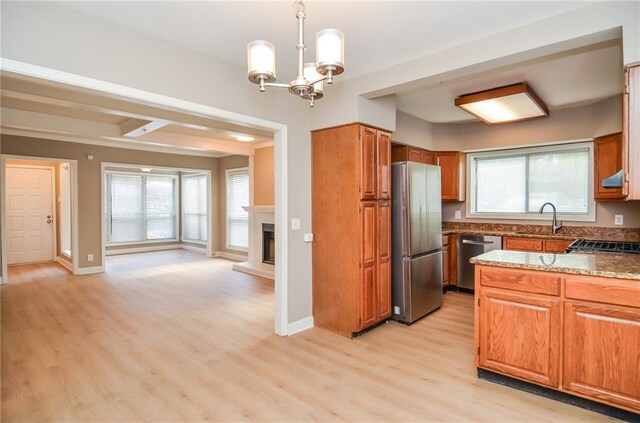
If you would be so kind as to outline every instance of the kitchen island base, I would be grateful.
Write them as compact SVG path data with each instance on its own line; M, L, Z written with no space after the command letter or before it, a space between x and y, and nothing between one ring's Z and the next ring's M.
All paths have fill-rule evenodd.
M640 415L632 412L591 400L562 392L552 389L507 376L481 368L477 368L477 372L478 378L505 386L551 399L595 412L624 421L629 422L640 423Z

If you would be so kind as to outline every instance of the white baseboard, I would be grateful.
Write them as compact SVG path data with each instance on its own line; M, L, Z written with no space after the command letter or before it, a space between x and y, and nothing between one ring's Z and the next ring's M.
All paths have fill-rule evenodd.
M180 247L181 248L186 250L199 252L204 253L206 253L206 246L201 247L197 247L192 245L189 245L181 244Z
M70 262L66 259L62 257L59 256L55 258L55 261L59 263L73 273L73 266L71 262Z
M312 316L290 323L288 323L287 328L287 337L314 327L314 322Z
M99 273L103 273L104 271L104 266L93 266L95 267L90 267L78 268L77 273L77 275L83 275Z
M249 258L248 257L243 255L225 252L221 251L217 251L216 253L215 251L214 257L226 258L227 259L238 261L245 261Z
M108 256L117 255L136 253L149 252L176 249L185 248L179 244L172 244L170 245L148 246L141 247L137 247L118 249L106 250L105 254Z

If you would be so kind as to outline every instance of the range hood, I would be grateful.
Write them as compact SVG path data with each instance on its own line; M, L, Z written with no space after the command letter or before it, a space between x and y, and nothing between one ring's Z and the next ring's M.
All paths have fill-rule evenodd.
M624 180L624 169L621 169L620 171L609 177L605 178L601 180L601 186L605 188L622 188Z

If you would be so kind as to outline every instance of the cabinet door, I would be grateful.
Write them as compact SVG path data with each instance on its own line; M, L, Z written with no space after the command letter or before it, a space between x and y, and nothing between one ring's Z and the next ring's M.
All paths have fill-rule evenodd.
M421 159L420 161L421 163L433 165L434 163L434 153L430 151L426 150L421 150Z
M421 162L422 158L422 154L421 149L413 147L409 147L408 150L408 161L419 162Z
M360 329L364 329L377 321L378 314L377 311L377 252L377 202L373 201L366 201L361 203L361 231L362 235L361 272L360 302L361 318L361 325Z
M391 224L391 205L389 201L380 201L378 205L378 237L377 241L378 247L378 320L383 320L391 316L391 258L390 254L391 244L391 238L390 234Z
M559 384L560 322L559 299L540 296L505 293L499 290L483 289L479 298L480 306L479 362L482 367L532 382L557 388Z
M434 154L435 164L441 167L441 196L443 201L460 201L464 199L464 193L461 188L464 183L464 172L462 171L462 167L464 159L461 152L435 152Z
M376 169L376 146L377 142L376 137L376 131L370 128L365 127L361 127L360 140L360 187L361 199L375 199L377 194L376 189L377 170Z
M576 302L566 302L564 306L565 310L564 341L564 370L563 387L568 390L616 404L640 410L640 310L610 305Z
M391 145L390 134L382 131L377 131L377 199L387 199L391 198Z
M448 245L442 248L442 259L443 263L442 267L443 275L443 285L449 285L450 281L449 271L450 253L450 248Z
M545 252L562 254L566 252L567 247L572 243L572 241L564 240L544 240L544 250Z
M624 197L622 188L606 188L602 187L602 179L606 178L613 175L622 169L622 137L620 133L599 137L594 140L594 171L595 175L594 179L595 199L619 199Z

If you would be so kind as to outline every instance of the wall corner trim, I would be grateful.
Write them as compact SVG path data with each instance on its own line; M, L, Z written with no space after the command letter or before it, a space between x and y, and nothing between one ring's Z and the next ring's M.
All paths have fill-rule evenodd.
M291 323L288 323L287 328L287 336L290 336L306 330L310 329L314 327L314 323L313 316L308 317Z
M77 275L86 275L91 274L102 273L105 271L104 266L96 266L92 267L88 267L78 268L77 273Z

